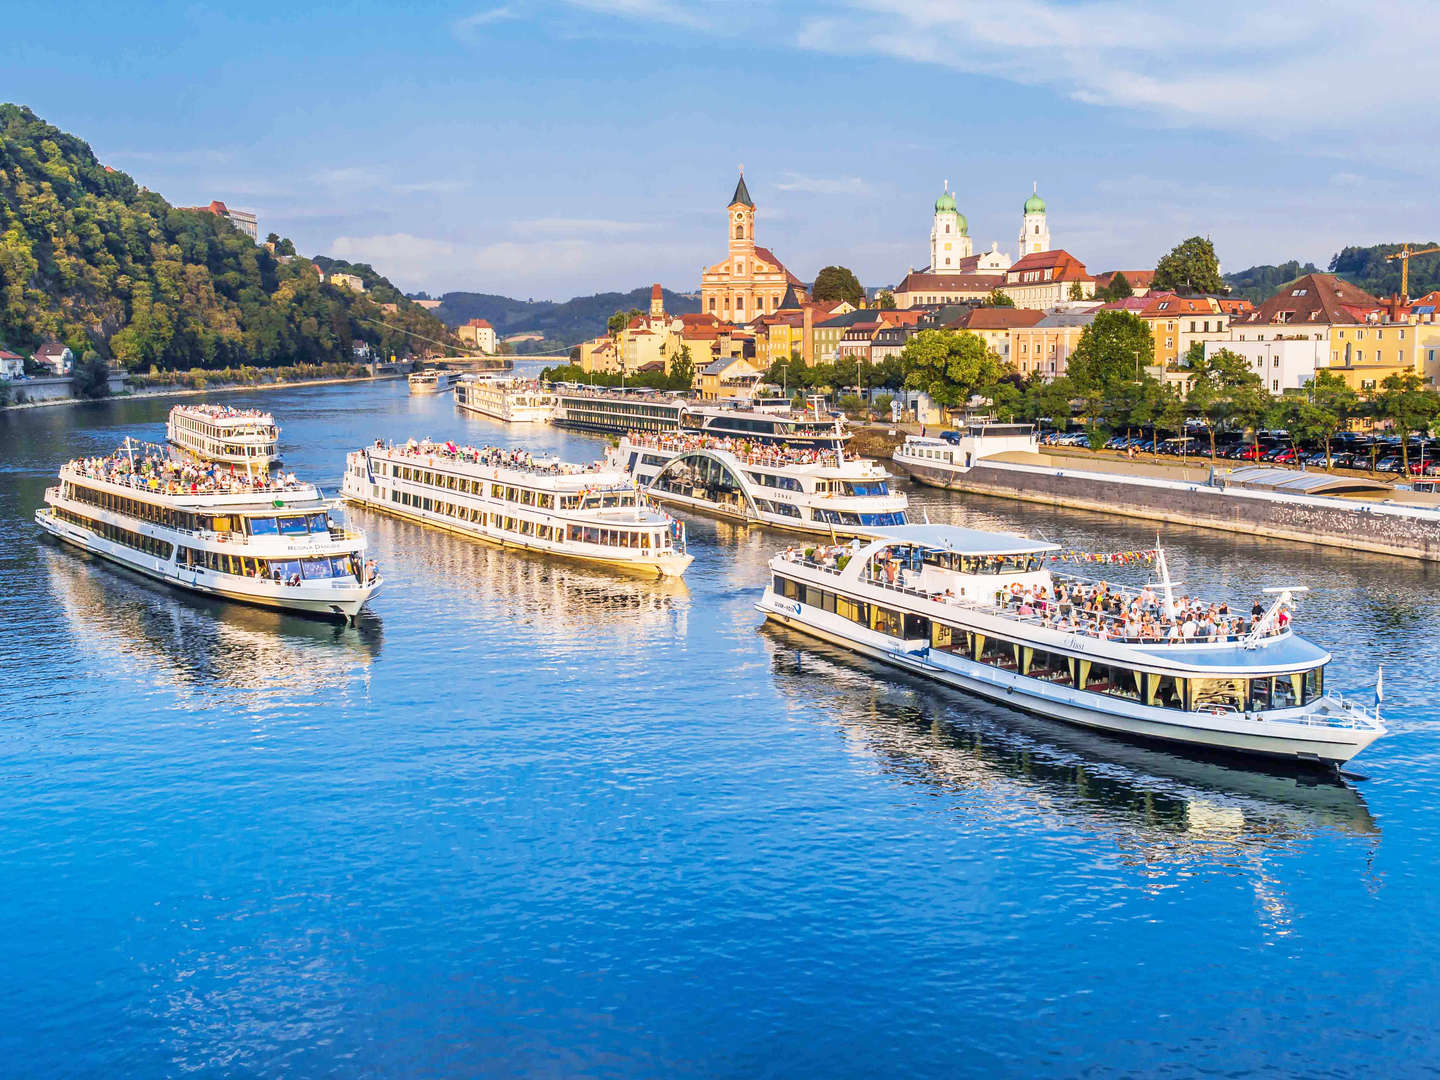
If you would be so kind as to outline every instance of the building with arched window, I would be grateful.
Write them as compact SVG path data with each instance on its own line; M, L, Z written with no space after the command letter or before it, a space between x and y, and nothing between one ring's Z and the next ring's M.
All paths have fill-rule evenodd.
M755 204L751 198L742 171L727 209L727 233L729 250L726 258L703 271L701 285L702 311L726 322L747 323L758 316L779 311L789 288L793 288L800 301L808 299L803 283L782 264L771 251L755 243Z

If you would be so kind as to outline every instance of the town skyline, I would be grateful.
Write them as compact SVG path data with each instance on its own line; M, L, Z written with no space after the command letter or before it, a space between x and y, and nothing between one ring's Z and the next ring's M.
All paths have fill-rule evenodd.
M1049 203L1057 241L1096 271L1150 265L1187 235L1210 235L1227 271L1294 258L1324 264L1340 246L1419 238L1429 226L1420 199L1433 151L1399 108L1407 97L1406 64L1434 35L1424 20L1383 51L1399 75L1384 87L1335 87L1313 71L1347 39L1376 37L1406 12L1391 5L1374 24L1338 32L1338 10L1306 8L1305 29L1283 61L1256 63L1246 37L1278 26L1287 4L1257 14L1222 4L1210 50L1179 50L1176 18L1125 4L1026 3L1001 16L881 1L815 15L781 5L753 9L637 0L532 5L444 5L415 15L357 3L342 20L319 12L236 16L165 3L147 12L146 45L115 54L122 17L97 6L82 20L21 11L7 47L11 62L64 54L74 74L16 96L64 129L86 132L100 158L181 206L217 200L258 213L261 231L293 237L301 249L371 263L409 291L472 291L558 299L657 281L696 292L740 162L759 207L756 234L806 280L828 263L849 265L866 284L893 284L926 262L930 207L947 179L978 247L1011 248L1022 203L1036 183ZM193 63L215 36L265 43L263 51L230 54L201 81Z

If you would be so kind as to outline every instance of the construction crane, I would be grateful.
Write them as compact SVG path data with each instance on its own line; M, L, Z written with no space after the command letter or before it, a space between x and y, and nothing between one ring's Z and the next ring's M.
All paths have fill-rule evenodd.
M1408 243L1402 245L1402 251L1385 256L1386 261L1402 260L1402 278L1400 291L1403 302L1409 303L1408 286L1409 263L1410 257L1421 255L1440 252L1440 247L1432 247L1421 249L1412 249Z

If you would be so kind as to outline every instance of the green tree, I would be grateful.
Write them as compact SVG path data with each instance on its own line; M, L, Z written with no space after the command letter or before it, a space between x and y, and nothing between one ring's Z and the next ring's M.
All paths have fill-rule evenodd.
M1425 386L1419 375L1412 371L1387 375L1374 397L1374 403L1377 416L1390 422L1392 429L1400 435L1402 456L1402 475L1408 475L1408 440L1412 432L1427 433L1440 415L1440 395Z
M1101 310L1096 313L1092 322L1084 328L1068 363L1068 375L1081 394L1105 393L1124 382L1142 380L1147 366L1153 363L1154 349L1153 337L1148 322L1131 312L1112 310Z
M1186 365L1192 374L1186 404L1192 414L1205 418L1209 430L1210 456L1214 459L1216 429L1233 420L1236 412L1236 396L1240 391L1263 393L1262 381L1244 358L1227 349L1218 349L1207 358L1203 344L1196 342L1186 354Z
M1196 236L1183 241L1159 260L1151 284L1151 289L1185 293L1224 294L1229 290L1220 273L1218 260L1212 242L1207 238Z
M1035 377L1027 384L1024 395L1022 417L1040 423L1049 418L1055 428L1067 428L1074 415L1074 402L1078 395L1073 383L1067 375L1051 380Z
M265 243L273 248L277 247L279 245L281 238L278 233L270 232L266 237Z
M883 289L877 294L876 301L877 308L884 310L896 309L896 303L894 295L892 291L888 289Z
M830 265L821 269L816 277L811 293L813 299L824 301L845 301L856 307L860 306L864 298L864 291L858 280L852 271L842 266Z
M72 395L77 398L93 399L109 395L109 371L108 366L99 353L93 350L86 350L72 371L71 386Z
M1102 292L1097 292L1096 297L1109 301L1113 301L1128 298L1133 296L1134 291L1127 278L1123 272L1116 271L1110 282Z
M986 395L1008 370L998 356L987 348L983 340L974 334L944 330L926 330L920 332L905 345L901 355L908 368L906 387L926 393L939 404L954 407L965 404L973 395Z
M1071 283L1068 292L1069 300L1076 301L1084 300L1086 296L1082 282L1076 280Z
M1330 371L1321 368L1307 385L1307 396L1300 399L1292 429L1297 428L1306 437L1323 441L1327 468L1332 467L1331 442L1337 433L1348 428L1350 421L1358 415L1360 404L1358 395L1341 377Z
M685 390L691 389L694 383L695 367L689 345L682 344L680 351L671 362L669 376L670 389Z
M644 314L637 308L632 307L628 311L621 309L612 314L607 321L607 334L613 337L625 330L631 320Z
M991 307L997 307L1014 308L1015 304L1013 299L1009 295L997 288L992 290L982 301L982 306Z

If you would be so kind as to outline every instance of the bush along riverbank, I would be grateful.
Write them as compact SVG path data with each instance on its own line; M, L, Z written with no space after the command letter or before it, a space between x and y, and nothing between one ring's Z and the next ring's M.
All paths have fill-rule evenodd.
M369 378L372 372L366 365L340 362L306 363L262 368L246 365L216 369L193 368L186 371L155 371L127 376L131 386L140 391L163 388L201 390L215 386L236 387L255 387L268 384L346 378Z

